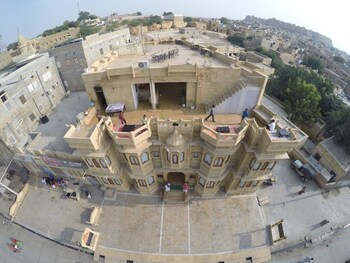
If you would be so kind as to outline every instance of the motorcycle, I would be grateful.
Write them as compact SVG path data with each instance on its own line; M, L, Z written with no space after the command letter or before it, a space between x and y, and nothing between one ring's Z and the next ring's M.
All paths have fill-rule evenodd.
M22 250L21 246L21 244L22 246L21 241L15 239L11 239L11 241L12 243L8 245L9 249L15 253L20 252L21 252L21 248Z

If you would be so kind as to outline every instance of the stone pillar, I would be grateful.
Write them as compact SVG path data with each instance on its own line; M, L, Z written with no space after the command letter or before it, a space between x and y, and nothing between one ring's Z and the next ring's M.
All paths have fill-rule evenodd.
M150 94L152 109L156 109L157 101L157 99L155 89L155 85L153 81L151 79L150 81Z

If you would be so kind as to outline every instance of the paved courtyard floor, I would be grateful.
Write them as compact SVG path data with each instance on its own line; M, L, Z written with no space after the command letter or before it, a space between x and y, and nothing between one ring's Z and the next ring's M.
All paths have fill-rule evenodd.
M258 248L266 248L268 244L265 228L262 220L261 209L257 203L256 195L228 197L219 197L215 199L207 199L193 198L188 203L174 204L165 204L161 197L156 195L147 197L129 193L118 193L115 201L103 200L102 192L91 188L93 198L89 199L82 197L79 202L66 197L62 190L49 188L36 180L32 180L31 185L22 206L17 215L16 222L52 239L69 245L73 247L77 247L85 227L89 227L100 234L97 250L101 247L104 254L114 254L113 249L124 252L150 253L160 255L186 255L228 253ZM104 209L98 226L91 226L86 223L90 215L92 206L100 206Z

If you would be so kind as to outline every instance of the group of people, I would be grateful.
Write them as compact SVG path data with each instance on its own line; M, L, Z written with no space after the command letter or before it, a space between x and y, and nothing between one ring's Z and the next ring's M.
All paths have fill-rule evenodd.
M123 112L119 112L119 116L118 117L122 125L123 124L127 124L127 122L124 116ZM102 118L102 114L100 110L97 110L96 115L97 120L100 121Z
M212 105L211 110L210 108L209 114L205 119L206 122L210 117L212 118L212 122L216 122L215 119L215 105ZM266 126L266 128L270 131L275 131L276 123L274 119L272 119ZM245 109L242 113L240 124L247 118L249 117L249 113L248 108L245 108ZM119 114L119 119L122 125L123 124L127 124L127 122L122 111ZM102 115L100 110L97 110L96 116L99 122L102 118ZM143 114L143 118L141 120L142 125L145 125L147 122L147 116Z
M215 112L216 108L215 110L215 105L212 105L211 110L210 108L209 114L205 119L206 122L211 116L213 122L215 122L215 118L214 116ZM248 108L245 108L245 109L242 113L240 124L242 123L244 119L246 119L249 115L249 113Z
M68 182L62 178L56 179L52 176L48 177L41 177L41 181L43 184L51 186L53 188L60 187L64 190L65 190L68 184Z
M184 183L182 186L183 192L187 194L188 190L189 190L189 186L188 183ZM165 192L170 192L171 190L171 186L169 182L168 181L165 185Z

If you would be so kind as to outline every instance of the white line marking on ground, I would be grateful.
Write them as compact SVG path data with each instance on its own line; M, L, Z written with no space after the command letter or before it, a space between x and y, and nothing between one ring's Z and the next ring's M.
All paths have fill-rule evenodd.
M161 218L160 233L159 248L159 255L161 252L162 239L163 233L163 222L164 206L164 202L162 203L161 214Z
M187 214L188 228L188 253L191 254L191 246L190 231L190 210L189 201L187 201L187 208L188 216Z

